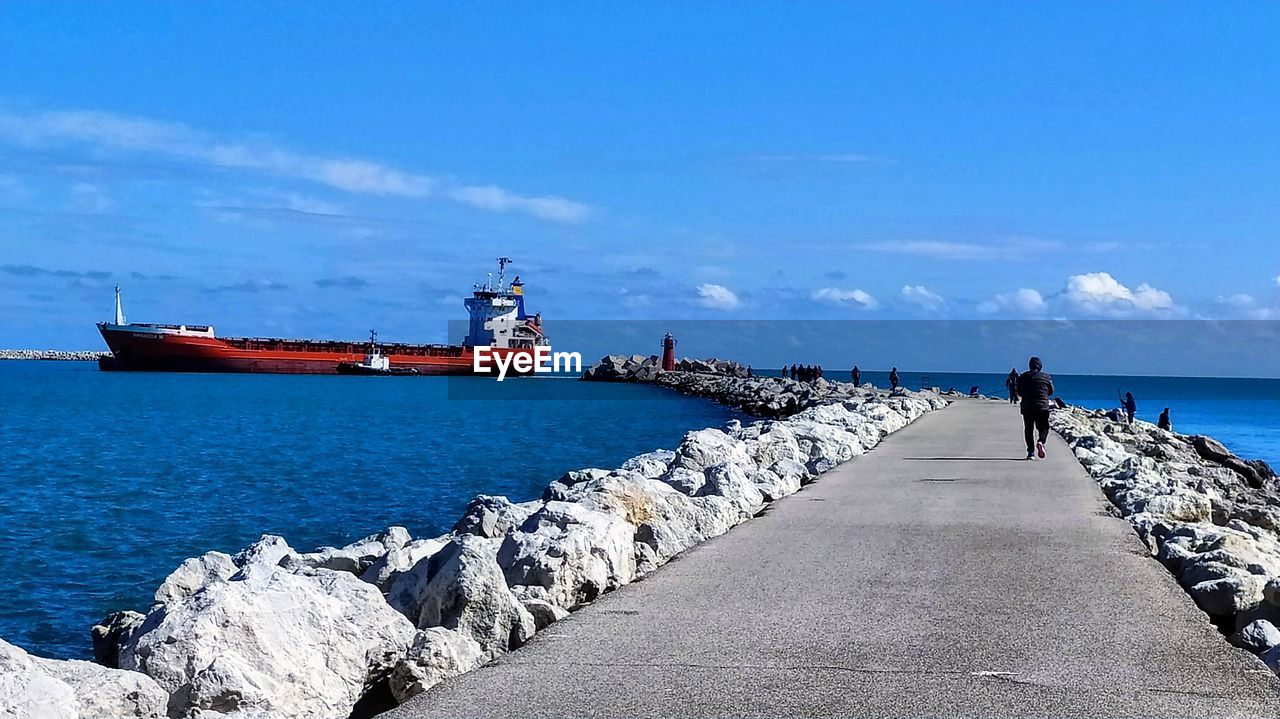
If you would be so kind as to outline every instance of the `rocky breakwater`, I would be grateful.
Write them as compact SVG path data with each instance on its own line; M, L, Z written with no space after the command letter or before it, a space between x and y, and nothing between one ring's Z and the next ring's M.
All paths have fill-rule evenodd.
M0 707L16 717L38 717L45 706L80 706L79 717L174 717L204 719L264 717L339 718L402 701L520 646L541 630L601 596L650 573L680 553L755 516L771 502L795 492L828 469L870 449L884 437L946 402L934 394L844 397L833 392L830 403L807 408L787 418L689 432L677 448L639 455L614 468L589 468L566 472L533 501L514 503L503 497L477 496L447 535L415 539L399 526L344 547L298 553L279 537L267 536L235 555L212 552L184 561L157 589L149 609L114 613L92 629L97 665L87 665L111 680L68 682L71 662L36 660L6 645Z
M824 379L806 382L770 377L754 377L746 366L731 361L715 359L702 360L680 359L673 371L663 371L658 357L608 355L584 372L583 381L648 383L672 389L686 395L705 397L756 415L776 418L790 416L808 408L841 401L864 401L887 394L868 383L858 386L843 382L830 382ZM905 396L908 391L899 387L892 395ZM931 397L937 397L937 393L927 393Z
M1071 408L1053 413L1052 426L1069 444L1074 454L1151 550L1231 642L1258 655L1272 670L1280 674L1280 483L1266 462L1241 460L1210 437L1181 435L1138 420L1132 425L1114 421L1103 412Z
M0 350L0 360L47 360L70 361L96 361L101 357L111 353L103 351L75 351L57 350L11 349L9 350Z

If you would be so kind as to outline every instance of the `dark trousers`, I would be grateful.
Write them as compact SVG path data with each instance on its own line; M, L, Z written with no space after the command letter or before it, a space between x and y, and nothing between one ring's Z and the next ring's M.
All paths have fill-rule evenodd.
M1033 430L1038 431L1038 441L1042 443L1047 440L1050 414L1048 410L1041 410L1028 414L1023 414L1024 428L1024 435L1028 453L1034 452L1035 448L1036 436Z

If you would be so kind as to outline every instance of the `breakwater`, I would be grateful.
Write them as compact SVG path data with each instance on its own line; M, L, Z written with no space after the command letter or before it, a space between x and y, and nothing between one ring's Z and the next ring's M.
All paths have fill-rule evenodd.
M1267 666L1280 675L1280 487L1275 473L1265 462L1241 460L1211 437L1179 435L1146 422L1124 423L1102 411L1070 408L1052 413L1052 428L1067 441L1078 460L1151 551L1233 644L1257 654Z
M56 350L20 349L0 349L0 360L45 360L68 361L96 361L101 357L109 355L108 351L78 351Z
M580 607L657 569L676 555L755 516L770 503L795 491L947 401L933 393L888 393L828 385L773 420L689 432L677 448L636 456L616 468L590 468L564 473L533 501L514 503L503 497L477 496L447 535L416 539L397 526L344 547L298 552L281 537L268 535L235 555L213 552L185 561L160 585L146 610L116 612L93 628L96 664L34 659L12 645L0 645L0 667L9 670L19 711L39 704L79 707L80 716L163 716L188 717L262 713L283 717L343 717L407 699L440 681L494 659ZM735 384L761 382L732 370L687 374L704 376L678 385L703 397L722 387L721 401L733 403L750 393Z

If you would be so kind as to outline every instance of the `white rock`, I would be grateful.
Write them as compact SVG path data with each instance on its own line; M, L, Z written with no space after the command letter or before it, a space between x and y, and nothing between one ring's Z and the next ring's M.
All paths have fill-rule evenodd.
M10 719L163 719L166 715L168 695L154 680L140 673L107 668L90 662L74 660L66 661L35 657L0 639L0 716Z
M391 691L396 700L402 703L446 679L471 670L485 661L484 654L479 644L463 634L440 627L432 627L418 631L406 655L397 665L391 675L389 683Z
M79 719L164 719L167 715L168 694L151 678L141 673L107 668L91 662L74 660L63 661L31 657L38 668L69 685L75 694Z
M730 463L721 463L706 468L706 482L699 492L699 497L712 495L725 498L741 513L743 520L752 517L763 509L765 503L764 496L739 465Z
M769 469L762 469L749 473L749 478L761 493L765 501L772 502L795 493L801 488L801 482L799 476L789 472L786 476L779 475Z
M413 540L402 547L392 550L376 560L361 576L362 580L373 584L390 596L397 594L405 587L418 584L420 577L404 577L408 573L424 559L443 549L452 539L451 533L436 538Z
M237 567L242 568L252 565L259 565L271 567L279 566L287 559L297 558L297 554L282 537L275 535L263 535L260 539L247 547L233 557L233 561Z
M79 713L75 694L70 685L40 669L25 651L0 639L0 717L7 719L78 719Z
M659 477L659 479L681 493L692 496L698 494L706 481L704 470L694 470L681 467L671 469Z
M399 526L393 526L384 531L364 538L340 548L323 547L313 552L299 555L297 560L306 566L347 572L360 575L367 571L372 564L390 552L402 548L410 542L412 538L406 528Z
M195 712L270 711L283 718L343 719L368 687L387 676L399 660L415 634L414 626L387 604L376 588L347 573L321 569L294 573L272 564L270 558L252 559L229 581L215 583L181 601L154 608L120 652L121 667L147 673L171 694L170 713Z
M759 423L743 430L737 436L744 441L744 448L751 460L759 467L768 468L780 461L790 460L800 462L807 460L807 456L800 448L795 434L786 422L772 422L770 423Z
M1230 616L1256 607L1262 600L1263 579L1259 577L1248 576L1244 577L1231 577L1200 582L1187 589L1202 610L1211 615Z
M1231 640L1233 644L1259 654L1268 650L1280 644L1280 631L1270 621L1260 619L1253 621L1232 635Z
M457 537L440 552L425 561L430 565L426 575L430 579L423 585L409 616L421 628L439 626L456 631L475 640L488 657L518 647L530 638L536 630L533 618L507 586L502 569L498 564L489 543L479 538L464 534Z
M650 478L657 478L666 473L675 457L675 453L669 450L658 450L633 457L624 462L620 469L624 471L633 473Z
M613 514L587 508L575 503L554 501L537 510L520 528L507 535L498 552L498 563L503 567L508 584L538 586L546 589L550 602L570 610L593 600L602 593L630 582L635 577L634 527Z
M670 468L683 468L697 471L701 471L711 466L726 463L744 465L754 465L742 442L717 429L704 429L687 433L677 449Z
M183 599L213 582L224 581L230 578L238 569L231 556L221 552L212 551L204 554L199 557L186 559L167 577L154 594L153 603L165 604Z
M455 534L471 534L488 538L499 538L524 522L526 518L542 505L541 500L516 504L501 496L479 495L470 501L462 516L452 529Z

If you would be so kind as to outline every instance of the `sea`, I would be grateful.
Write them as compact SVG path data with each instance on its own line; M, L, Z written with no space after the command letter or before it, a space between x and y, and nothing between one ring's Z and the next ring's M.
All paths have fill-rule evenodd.
M676 446L686 431L749 418L721 405L646 385L583 383L567 377L521 377L498 385L489 379L462 378L106 373L85 362L0 361L0 637L40 656L90 658L89 626L113 610L146 610L155 587L184 559L211 550L233 553L266 533L280 534L302 552L324 545L339 546L397 523L424 538L447 532L472 496L495 493L520 502L538 497L546 485L568 470L592 466L610 468L639 453ZM1166 405L1179 432L1211 434L1245 458L1262 458L1280 468L1280 380L1055 376L1059 396L1072 403L1107 409L1118 405L1117 390L1134 392L1139 418L1153 421ZM902 372L902 384L1002 393L1004 375ZM1021 453L1021 431L1011 427L1010 453ZM888 385L885 372L863 372L863 380ZM829 380L848 380L847 373L826 373Z

